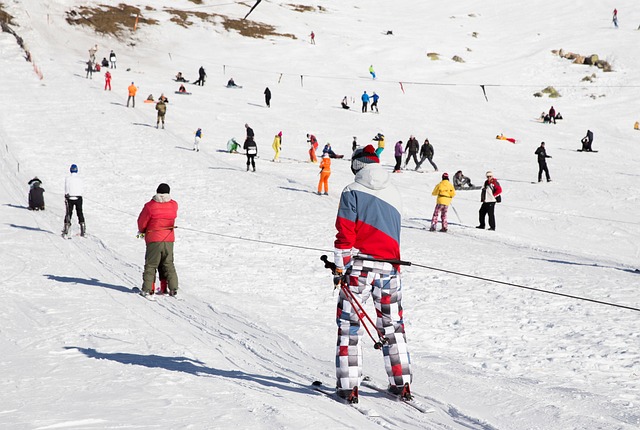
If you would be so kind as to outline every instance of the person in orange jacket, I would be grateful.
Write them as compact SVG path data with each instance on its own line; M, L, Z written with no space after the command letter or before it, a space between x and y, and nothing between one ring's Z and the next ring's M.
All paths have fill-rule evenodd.
M133 108L135 108L135 96L137 92L137 88L134 84L134 82L131 82L131 84L128 88L128 94L127 107L129 107L129 102L132 101L133 103Z
M319 166L320 168L320 177L318 185L318 189L317 194L320 195L322 194L322 188L324 188L324 195L328 195L328 181L331 174L331 159L329 154L325 153L322 158L322 160Z
M319 145L317 139L314 135L310 134L307 134L307 141L310 145L309 154L310 158L310 162L315 163L317 163L316 151Z

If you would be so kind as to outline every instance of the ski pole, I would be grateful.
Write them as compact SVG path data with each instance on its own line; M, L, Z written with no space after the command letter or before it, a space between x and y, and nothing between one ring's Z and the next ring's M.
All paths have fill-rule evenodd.
M450 205L456 215L456 216L461 224L463 223L457 211L453 205Z
M348 284L346 281L351 270L350 267L342 277L339 284L342 291L351 305L367 333L374 343L374 349L381 349L384 345L388 343L388 339L380 329L375 324L350 289ZM325 263L324 267L330 269L333 275L337 275L337 268L336 264L328 261L328 257L326 255L322 255L320 259ZM366 323L367 320L375 329L379 339L376 341Z

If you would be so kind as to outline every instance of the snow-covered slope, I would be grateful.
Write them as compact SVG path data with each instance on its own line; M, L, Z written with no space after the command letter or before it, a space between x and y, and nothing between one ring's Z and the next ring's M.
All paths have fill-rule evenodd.
M146 15L159 21L120 41L65 23L65 13L81 3L45 0L38 2L3 2L44 78L40 80L11 35L0 32L0 216L0 283L4 292L0 345L0 426L6 428L336 428L631 429L640 426L640 335L637 311L561 297L449 273L436 268L640 309L638 275L640 131L636 132L639 60L636 55L640 9L630 0L618 2L620 29L610 23L613 6L583 1L556 3L551 9L537 2L514 5L503 1L332 2L310 12L298 12L287 2L262 2L249 17L297 37L246 38L197 19L187 30L173 23L163 6L243 17L250 5L158 1L138 4ZM334 384L335 293L318 257L332 249L339 191L353 179L347 160L334 160L328 197L315 195L319 168L307 162L307 132L349 157L353 135L364 145L379 131L387 137L382 162L391 171L394 143L413 134L434 144L439 173L407 171L393 176L405 203L401 256L415 265L404 270L404 308L414 376L413 391L435 411L425 415L364 389L360 400L369 417L308 389L312 380ZM145 244L135 238L137 214L161 182L167 182L180 206L175 250L181 298L147 302L130 291L141 283ZM463 190L454 198L449 234L427 232L435 201L431 191L443 173L461 169L479 184L491 169L504 187L504 201L497 208L497 232L476 230L480 192ZM62 240L64 178L71 163L77 163L85 182L85 213L89 237ZM254 128L259 150L257 173L246 173L244 156L224 152L229 137L242 141L246 122ZM110 92L105 90L102 72L85 79L87 49L97 43L99 60L113 49L119 57ZM559 58L550 51L561 48L606 59L614 66L611 74ZM27 181L36 175L44 181L46 212L26 211ZM381 357L365 338L365 372L382 385L385 379ZM180 70L192 81L201 65L208 71L205 87L187 84L190 96L175 95L178 85L171 79ZM142 103L149 94L169 96L166 130L156 130L154 105ZM545 140L553 182L538 184L535 148ZM363 91L380 93L380 114L359 113L359 98ZM538 123L535 119L552 105L565 116L556 126ZM575 152L588 128L595 133L594 155ZM282 163L272 163L271 141L282 130ZM132 81L140 88L135 109L126 107L126 88ZM551 85L561 92L561 99L533 98L533 94ZM199 126L205 132L199 153L192 152L193 134ZM264 107L263 92L267 85L273 93L272 108ZM223 86L231 76L244 88L232 91ZM349 112L339 108L344 95L355 100ZM499 132L517 139L516 145L494 139ZM367 74L370 64L376 68L376 81ZM429 52L440 53L440 61L429 60ZM316 46L309 44L309 32L316 33ZM594 83L581 81L596 72Z

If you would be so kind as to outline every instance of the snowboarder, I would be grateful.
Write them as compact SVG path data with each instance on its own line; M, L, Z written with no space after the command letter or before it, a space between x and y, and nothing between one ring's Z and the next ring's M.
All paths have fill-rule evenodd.
M345 156L341 154L336 154L333 150L330 143L326 143L326 144L323 149L323 153L322 151L323 156L323 158L325 154L328 154L330 158L339 159L341 159Z
M107 57L103 57L103 60L101 62L101 67L109 67L109 61L105 58Z
M466 177L460 169L459 171L458 171L454 174L453 181L454 188L457 190L463 189L469 187L467 188L472 188L473 186L469 177Z
M267 107L270 107L271 96L271 92L269 88L267 86L264 91L265 101L265 103Z
M165 121L165 117L167 109L167 100L162 93L156 104L155 108L157 111L157 121L156 128L160 128L159 127L160 122L162 122L162 129L164 129Z
M273 148L275 153L274 157L272 161L275 162L280 162L279 157L281 149L282 135L282 131L279 131L279 133L275 135L272 147Z
M193 150L197 152L199 152L199 147L202 137L202 129L200 128L199 127L195 133L194 142L194 146Z
M432 193L433 196L437 196L436 204L432 218L431 223L430 231L435 231L436 229L439 213L441 218L441 232L447 232L448 230L447 211L452 199L455 195L455 189L449 180L448 172L442 173L442 181L436 185Z
M361 97L362 103L362 113L366 113L367 111L368 105L370 98L366 91L364 91Z
M132 105L134 109L135 107L135 96L137 92L137 88L134 84L134 82L131 82L131 84L128 88L128 94L127 107L129 107L129 102L132 101Z
M411 158L413 158L414 162L416 165L416 170L418 169L419 163L418 165L417 155L420 149L420 145L414 135L411 135L409 140L407 142L405 149L405 153L407 153L407 156L405 160L404 169L406 169Z
M247 159L246 164L247 167L246 170L249 171L250 164L254 173L256 171L255 166L255 157L257 154L257 145L254 140L253 136L247 136L247 137L244 143L243 148L245 151Z
M184 77L182 73L183 72L178 72L176 76L175 75L175 79L177 82L181 82L186 83L187 81Z
M110 61L110 68L115 69L116 67L116 55L113 50L111 50L109 59Z
M239 143L232 137L227 143L227 149L229 153L238 153L239 145Z
M206 77L207 76L204 68L201 66L198 71L199 77L194 83L195 84L202 86L204 85Z
M385 146L385 139L383 134L381 133L377 133L377 134L372 140L377 142L376 154L380 159L381 155L381 154L384 150Z
M175 220L177 216L178 206L177 202L171 199L169 184L161 183L157 188L156 193L150 201L145 204L137 220L139 236L144 236L146 245L145 262L141 295L147 296L155 293L155 285L156 271L160 272L160 280L166 279L169 295L176 296L178 289L178 277L174 264Z
M378 112L378 106L379 94L378 96L374 90L372 97L373 102L372 103L370 109L371 112L373 112L374 107L377 114Z
M437 173L438 168L432 159L434 155L434 149L432 145L427 138L422 145L420 150L420 154L421 160L417 165L416 170L419 170L422 163L427 159Z
M479 219L480 223L476 228L481 229L485 229L485 218L488 214L489 222L489 230L494 231L496 226L494 212L496 203L501 201L501 195L502 189L498 181L494 177L492 172L488 171L486 174L486 180L483 185L481 193L481 200L482 204L479 213Z
M399 268L387 262L373 262L353 258L360 255L377 259L400 259L399 241L400 237L402 208L400 194L390 181L389 175L382 167L372 144L357 150L352 154L351 168L356 180L342 190L336 222L337 235L334 245L334 259L336 266L335 284L339 284L345 276L348 287L359 302L372 296L378 317L376 321L377 328L389 338L382 348L390 391L397 394L408 393L412 377L410 360L404 327L402 303L402 285ZM337 305L338 338L336 352L336 380L337 394L345 399L356 395L362 375L362 351L360 342L362 331L358 310L353 308L345 293L341 288Z
M373 65L370 65L369 70L370 75L371 73L372 79L376 79L376 74L374 70Z
M592 152L592 146L593 140L594 138L593 133L591 130L587 130L587 132L585 136L581 141L582 145L582 149L579 151L586 152Z
M329 153L324 153L322 159L319 166L320 168L320 178L318 183L317 192L318 196L322 194L322 189L324 189L324 195L328 195L328 181L331 174L331 158Z
M307 142L310 144L309 153L310 158L310 162L315 163L317 163L317 159L316 152L319 145L317 140L315 136L311 134L307 134Z
M396 161L396 163L394 168L393 173L399 173L401 172L402 160L402 156L404 152L403 146L403 142L400 140L396 142L394 150L394 154Z
M81 236L86 236L86 229L85 220L83 212L83 183L82 179L78 174L78 167L75 163L70 166L70 175L65 178L65 200L66 212L64 222L63 236L68 236L74 208L75 208L78 220L81 230Z
M43 194L45 190L41 187L42 183L40 179L36 176L28 182L30 189L28 197L29 205L28 210L45 210L45 205L44 198Z
M109 92L110 90L111 92L111 79L112 77L109 71L107 70L105 74L105 85L104 90L106 91L108 87Z
M617 8L614 8L612 19L614 25L616 29L617 28L618 28Z
M315 35L313 31L310 34L310 43L314 45L315 45Z
M238 87L238 86L235 82L233 78L230 78L226 86L229 88L234 87Z
M544 171L546 178L547 182L551 182L551 181L546 161L546 158L552 158L551 156L547 155L545 147L545 142L541 142L540 147L537 148L534 154L536 154L539 168L538 175L538 182L542 182L542 174Z

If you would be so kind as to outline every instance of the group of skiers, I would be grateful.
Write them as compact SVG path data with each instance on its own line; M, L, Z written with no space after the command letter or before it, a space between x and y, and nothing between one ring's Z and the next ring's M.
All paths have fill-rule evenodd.
M396 162L393 172L398 173L402 171L402 157L405 152L407 155L404 165L405 170L408 166L409 162L412 158L416 166L414 170L418 171L425 160L428 160L431 165L434 169L434 171L438 171L438 168L433 159L435 152L433 146L427 137L421 147L415 136L411 135L407 142L406 146L403 149L403 143L400 139L396 144L394 150L394 154ZM417 160L418 152L420 156L420 160Z

